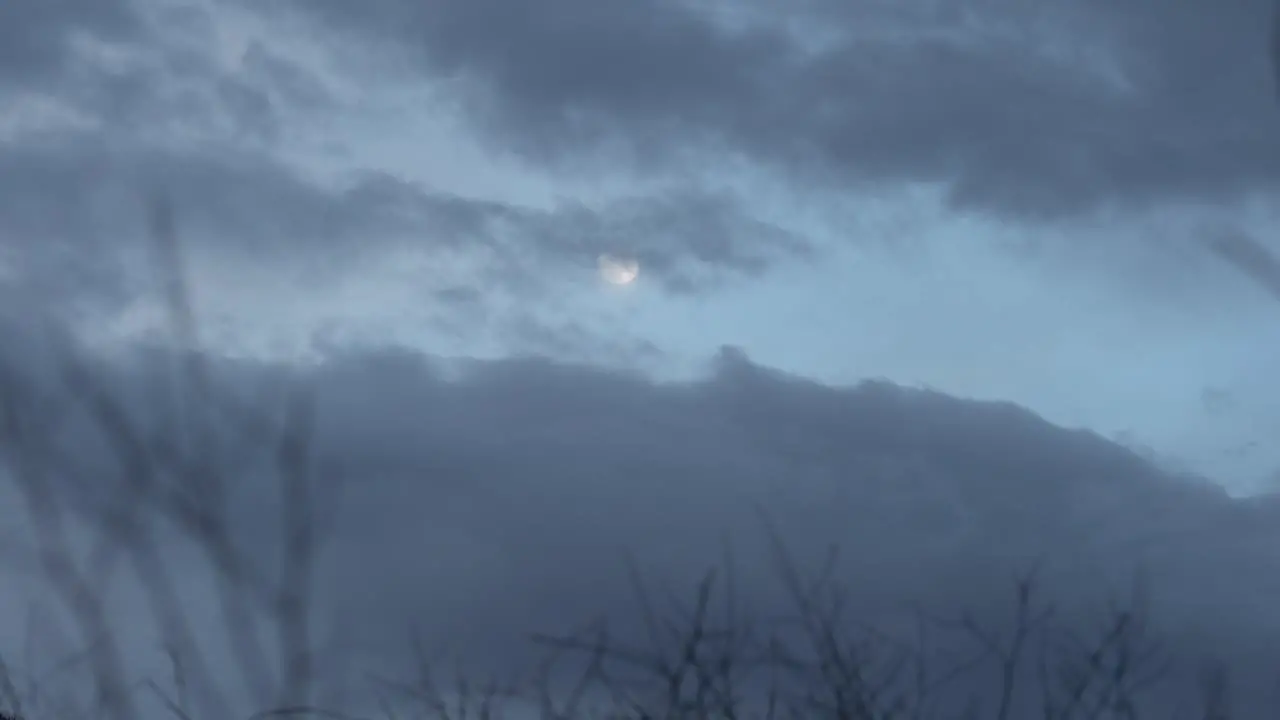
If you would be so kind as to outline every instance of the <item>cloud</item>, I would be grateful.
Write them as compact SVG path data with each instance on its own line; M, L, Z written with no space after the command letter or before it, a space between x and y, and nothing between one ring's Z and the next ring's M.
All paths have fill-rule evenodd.
M765 613L783 603L760 549L755 507L765 507L809 565L837 540L866 617L896 623L907 599L993 610L1013 567L1046 558L1053 588L1075 601L1145 566L1160 591L1174 645L1192 660L1215 653L1272 667L1280 620L1274 609L1274 502L1234 500L1193 478L1175 477L1100 437L1053 427L1016 405L982 404L876 381L843 389L783 374L727 349L704 378L680 383L549 359L571 357L631 369L683 357L732 335L793 364L832 374L883 369L1038 398L1099 425L1148 421L1183 451L1219 438L1175 417L1202 387L1221 388L1235 403L1208 402L1218 435L1254 432L1268 416L1248 401L1264 383L1267 343L1244 339L1261 313L1232 290L1189 228L1207 209L1267 194L1280 169L1264 0L1007 3L741 3L731 12L675 0L631 2L467 0L276 3L36 2L0 2L0 330L34 386L55 381L57 359L40 344L86 325L111 329L144 313L134 303L156 289L144 205L157 194L172 200L192 282L215 331L224 318L321 330L310 365L251 361L236 343L210 332L219 383L264 403L299 379L319 388L319 450L347 476L318 490L337 523L323 578L323 609L346 633L352 657L404 671L404 628L413 621L484 668L525 660L511 638L631 609L621 549L676 585L694 578L729 536L745 565L743 583ZM91 361L158 435L170 429L158 399L170 362L122 331L111 360ZM239 542L270 556L280 501L264 490L265 460L228 439ZM388 348L381 321L489 342L498 360L448 359ZM114 489L85 427L68 425L64 458L82 508ZM601 252L636 257L644 270L636 287L606 296L593 282ZM1271 285L1251 229L1210 243L1224 259ZM449 175L471 175L470 156L419 147L464 144L480 136L494 166L454 188ZM833 246L891 232L895 213L911 218L886 251L840 252ZM183 575L195 612L217 617L206 585ZM1095 289L1116 277L1154 289L1141 300ZM122 589L122 621L144 623L143 602ZM1052 251L1003 262L1020 239ZM325 333L330 316L379 319ZM1091 215L1121 219L1110 225L1046 223ZM759 280L785 262L796 272L768 288ZM1085 368L1087 395L1058 376ZM150 635L138 633L133 658L151 657Z
M53 3L36 0L16 0L5 3L0 11L0 82L28 86L57 78L74 69L76 59L74 43L80 37L87 36L98 40L124 42L137 40L145 35L146 27L133 2L129 0L75 0Z
M307 75L294 66L290 81L283 81L290 63L263 48L252 48L240 58L228 61L213 27L213 18L199 3L168 5L128 0L106 0L102 2L38 3L22 1L5 5L4 29L13 36L5 40L6 53L0 59L0 100L12 114L34 103L51 103L99 132L153 139L180 134L187 139L218 132L237 134L242 139L271 140L279 130L275 95L296 102L318 99L313 87L308 95L299 76Z
M1137 567L1146 574L1172 649L1192 663L1217 652L1229 659L1264 650L1280 626L1265 578L1274 574L1275 508L1262 501L1236 501L1196 479L1167 476L1131 452L1089 433L1064 431L1011 404L972 402L878 382L837 389L784 375L727 348L708 377L692 383L659 384L638 375L530 359L443 362L408 350L342 351L310 370L226 361L212 366L220 386L269 407L294 380L304 379L318 390L318 467L344 468L343 483L319 482L315 501L332 523L319 598L330 617L341 619L352 660L405 672L404 629L412 624L480 670L533 660L517 641L532 630L563 631L607 612L621 638L638 631L621 558L628 549L654 581L684 588L731 543L740 564L740 588L758 612L770 614L784 602L761 550L756 508L765 508L804 565L812 568L832 541L844 548L839 570L853 582L850 602L868 622L902 622L910 601L952 610L967 604L980 614L999 611L1013 572L1043 561L1046 581L1061 603L1100 602ZM260 463L227 434L221 448L237 460L233 512L236 540L268 557L278 532L278 503ZM110 371L111 385L143 419L157 418L152 387L164 374L163 357L136 357ZM110 488L113 475L96 473L95 487Z
M672 292L700 292L736 275L758 275L774 259L808 254L809 246L790 232L751 217L739 197L687 187L600 203L567 202L549 210L463 197L380 171L351 172L335 180L323 180L271 155L240 147L221 145L160 146L84 133L50 133L0 145L0 235L6 238L7 292L63 316L85 311L111 314L149 295L155 285L154 256L143 225L146 198L163 193L175 207L181 243L197 285L239 287L244 294L260 282L263 301L275 307L305 302L306 292L327 286L335 290L382 273L389 283L406 283L438 317L435 322L473 336L486 328L507 336L517 327L576 324L581 334L585 315L564 309L574 289L595 278L592 267L599 253L621 249L641 259L648 282ZM505 318L512 302L522 306L523 321ZM490 327L484 318L507 324L507 329Z
M17 85L0 98L17 119L8 134L0 131L0 187L5 188L0 230L23 253L36 252L76 264L78 276L60 286L107 288L113 275L129 275L138 253L126 238L136 235L141 198L162 187L175 201L184 237L193 246L251 254L255 262L309 259L343 267L357 249L365 255L412 243L426 251L443 250L483 269L464 281L517 294L547 292L547 279L592 261L601 252L617 248L643 259L647 275L668 290L690 292L705 289L727 274L758 274L774 259L802 254L808 246L791 234L753 216L736 194L687 183L628 193L625 198L590 201L566 200L551 208L526 208L504 202L461 197L379 169L349 165L326 180L298 159L293 135L309 133L316 117L345 118L357 111L320 64L308 64L255 31L254 17L203 6L105 2L81 13L61 12L67 5L6 4L7 28L17 28L40 45L15 44L0 64ZM51 267L33 276L72 277ZM28 273L42 262L25 258Z
M602 7L576 0L558 0L522 10L494 0L428 3L376 0L365 13L341 3L307 3L290 15L261 7L105 2L75 15L28 2L5 5L13 26L41 42L4 63L19 89L9 102L18 110L48 103L81 125L68 153L88 134L124 141L132 152L225 153L308 177L313 173L284 158L321 117L334 121L360 112L344 87L432 87L441 108L460 102L462 125L487 137L494 151L516 150L549 163L585 161L593 172L629 175L638 167L688 170L738 158L784 173L792 193L855 192L919 183L944 185L951 203L1028 219L1063 218L1093 211L1242 199L1272 183L1278 159L1264 27L1271 11L1261 0L1229 0L1204 19L1194 5L1044 4L1032 9L988 0L945 12L927 3L797 3L783 11L749 3L729 15L675 0ZM648 254L645 272L676 292L704 291L727 273L757 275L781 260L809 255L814 245L748 211L756 202L697 180L632 193L600 219L598 206L579 213L565 202L558 213L577 215L578 225L540 218L534 225L555 227L520 240L524 252L585 254L583 232L606 232ZM43 130L14 140L18 145L59 142L42 116ZM397 60L382 67L353 59L370 56ZM421 72L405 85L405 57ZM292 28L290 43L270 42ZM640 165L618 162L618 150ZM288 201L279 212L300 211Z
M40 44L7 43L0 71L13 81L0 95L10 121L0 130L0 232L6 245L6 293L27 293L33 306L97 305L95 311L127 304L135 295L147 253L140 229L144 199L163 189L179 212L180 233L197 269L249 263L259 275L268 266L296 281L337 283L400 252L425 256L449 277L448 287L481 290L484 304L507 301L537 304L560 294L563 277L579 273L603 251L620 250L643 259L647 278L668 291L690 293L704 290L730 275L757 275L774 259L806 254L808 243L752 214L736 194L688 184L631 192L624 198L564 201L538 208L456 194L394 173L350 163L326 176L300 161L292 136L306 133L314 117L346 118L356 111L319 64L309 64L253 32L253 18L203 6L104 2L83 13L62 12L68 5L5 4L6 28L17 28ZM438 279L423 278L424 295L441 290Z
M424 79L455 90L475 123L502 147L517 147L538 160L582 159L620 148L640 164L682 158L680 152L712 147L837 183L943 183L957 205L1024 217L1061 217L1093 211L1198 199L1225 199L1273 185L1280 173L1280 144L1267 49L1270 6L1262 0L1232 0L1209 7L1193 3L1051 3L1026 6L1002 2L973 2L943 11L931 3L788 4L784 10L745 5L727 21L694 3L662 0L602 6L585 0L557 0L519 9L499 0L445 1L379 0L358 10L342 2L299 3L296 7L344 43L361 37L370 49L419 60Z
M296 272L327 270L329 275L373 242L434 230L439 243L460 242L459 234L478 230L485 211L446 198L430 196L392 178L371 174L344 188L327 188L264 156L241 152L179 151L143 146L120 146L88 134L0 145L0 188L0 230L10 242L27 282L57 282L86 289L77 273L93 273L102 287L114 283L117 294L130 292L148 252L143 225L147 198L161 192L169 197L179 215L179 228L185 248L197 257L216 251L242 259L289 266Z
M1242 234L1224 234L1210 240L1212 250L1218 257L1234 266L1257 283L1267 292L1280 300L1280 263L1266 245L1261 244L1256 240Z

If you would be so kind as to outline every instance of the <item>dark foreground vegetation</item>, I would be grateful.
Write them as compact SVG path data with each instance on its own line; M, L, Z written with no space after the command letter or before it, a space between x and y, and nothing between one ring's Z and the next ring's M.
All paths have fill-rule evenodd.
M438 668L422 640L406 639L419 662L407 678L361 673L364 693L345 699L326 691L333 677L320 670L315 575L321 555L325 512L313 488L328 473L311 442L314 411L306 388L292 388L278 408L241 403L215 388L197 346L195 319L185 292L171 218L162 207L153 218L159 256L173 279L169 300L178 352L162 396L173 405L165 425L145 427L69 349L41 368L43 379L16 365L0 364L0 454L12 501L28 519L31 542L6 548L4 576L46 588L74 629L77 650L54 668L23 667L8 656L0 664L0 710L5 720L294 717L477 718L835 718L851 720L1051 720L1135 718L1221 720L1269 716L1233 708L1227 667L1211 658L1180 658L1165 645L1141 577L1128 592L1099 597L1095 606L1062 603L1042 588L1040 567L1009 578L1008 602L1000 608L910 608L911 622L887 627L868 626L852 608L859 578L838 578L836 549L821 563L798 562L762 508L759 528L768 541L767 563L790 602L790 613L757 614L736 580L744 561L728 549L699 583L682 593L646 582L635 563L619 561L633 584L635 633L616 631L607 617L579 628L511 639L536 644L546 659L520 678L497 678ZM274 548L244 547L229 508L233 467L217 439L230 431L255 442L270 462L279 511ZM214 614L230 649L231 664L214 662L202 651L197 623L185 606L174 563L191 563L198 556L212 581ZM122 647L129 633L158 634L168 658L168 676L136 675ZM116 618L104 598L108 581L123 569L147 601L147 622ZM78 423L92 428L113 468L86 470L60 440L64 427ZM92 685L91 692L59 691L45 680L75 666ZM170 550L178 544L194 553L178 561Z

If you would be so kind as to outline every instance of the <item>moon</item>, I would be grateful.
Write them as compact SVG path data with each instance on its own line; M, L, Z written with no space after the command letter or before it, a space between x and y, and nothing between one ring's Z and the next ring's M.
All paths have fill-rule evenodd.
M635 259L618 257L606 254L601 254L598 259L598 266L601 277L607 282L614 285L627 285L633 282L639 275L639 264Z

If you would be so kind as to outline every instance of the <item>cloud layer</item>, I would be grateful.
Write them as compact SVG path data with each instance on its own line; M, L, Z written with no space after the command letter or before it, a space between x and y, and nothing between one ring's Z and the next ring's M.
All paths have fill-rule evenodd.
M602 6L582 0L559 0L520 10L498 0L423 4L404 0L381 0L361 10L340 2L297 4L340 43L361 39L399 61L417 61L425 78L455 87L469 116L504 147L518 147L541 161L624 148L633 159L679 158L683 152L716 147L805 172L806 177L848 183L943 183L958 205L1021 216L1050 217L1178 201L1228 198L1274 185L1280 165L1268 43L1271 8L1267 0L1232 0L1209 7L1201 3L1040 3L974 2L947 9L928 3L801 4L782 10L747 5L719 15L699 4L669 0Z
M226 362L213 367L220 386L268 407L298 378L316 387L319 413L315 446L321 466L347 469L340 484L320 479L315 500L330 532L318 596L329 622L339 622L346 661L397 673L406 671L405 627L417 626L426 638L483 672L535 660L534 650L519 640L532 630L566 631L602 613L614 617L620 638L639 631L623 562L628 550L653 582L686 589L707 566L721 561L726 540L735 553L741 593L767 617L786 607L761 535L760 509L772 520L803 567L816 568L830 542L843 547L838 571L852 585L851 605L866 622L900 626L918 605L948 612L967 606L980 616L1001 612L1014 574L1040 564L1047 590L1066 607L1103 602L1141 571L1148 581L1169 646L1190 673L1200 661L1256 657L1280 630L1269 580L1276 568L1274 502L1232 500L1202 480L1168 476L1128 451L1089 433L1061 431L1015 405L968 402L884 383L834 389L754 365L738 351L726 348L709 377L693 383L656 384L637 375L531 360L447 363L402 350L340 354L310 371ZM266 466L249 449L264 436L252 431L250 444L226 434L222 464L234 470L234 538L265 561L277 548L279 504ZM160 357L117 367L112 385L141 418L156 418L156 384L165 371ZM63 471L68 479L97 466L83 454ZM1240 685L1247 698L1257 678L1241 667ZM80 448L95 447L90 434L67 439Z

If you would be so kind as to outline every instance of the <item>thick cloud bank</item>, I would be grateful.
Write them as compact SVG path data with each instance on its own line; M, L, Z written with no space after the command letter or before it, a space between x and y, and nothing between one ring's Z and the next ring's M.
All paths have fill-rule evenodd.
M850 585L850 603L872 624L899 627L917 606L943 613L968 607L980 615L1006 608L1014 574L1038 565L1049 594L1071 606L1088 607L1123 594L1137 571L1147 584L1167 646L1189 672L1216 658L1237 664L1237 679L1247 691L1277 654L1280 509L1269 499L1233 500L1205 481L1168 476L1127 450L1089 433L1056 428L1017 406L974 402L879 381L838 389L777 373L727 348L705 380L659 385L642 377L534 359L448 362L393 349L336 355L307 370L223 362L212 369L221 386L269 406L281 388L300 379L317 390L316 450L323 464L343 469L344 482L318 481L316 502L330 520L318 600L342 630L344 652L356 661L403 671L409 626L477 668L505 668L537 657L524 641L531 630L567 631L603 613L616 619L619 634L640 630L623 560L627 552L657 585L684 590L731 546L741 594L766 616L786 603L766 548L759 510L770 519L803 567L817 567L831 542L842 546L839 574ZM234 481L237 542L268 555L278 531L276 498L251 456L233 454L245 469ZM142 406L164 369L154 359L114 365L112 390Z

